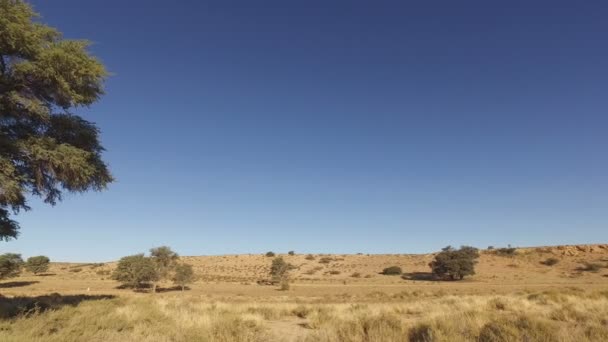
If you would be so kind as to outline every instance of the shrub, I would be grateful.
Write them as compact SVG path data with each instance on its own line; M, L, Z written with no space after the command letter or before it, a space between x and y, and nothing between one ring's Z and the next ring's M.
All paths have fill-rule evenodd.
M112 278L120 282L124 285L130 287L142 287L144 284L154 282L160 279L155 263L151 259L146 257L142 254L136 254L138 255L127 256L120 259L116 268L113 273Z
M308 254L305 258L307 260L314 260L315 258L312 254Z
M356 278L360 278L361 276L362 275L358 272L355 272L351 274L351 277Z
M541 264L548 266L553 266L559 263L559 259L555 258L549 258L541 262Z
M270 270L270 275L272 279L275 283L284 280L287 276L288 271L294 268L292 265L284 261L283 257L276 257L272 262Z
M479 253L477 249L469 246L463 246L459 249L455 249L450 246L448 246L435 256L435 260L429 264L434 275L442 279L461 280L466 276L475 274L474 267L479 257Z
M195 278L193 269L192 265L186 264L179 264L175 266L175 273L173 278L173 282L177 285L180 286L182 291L184 291L185 286L193 282Z
M597 263L593 263L585 262L582 267L578 267L578 270L581 271L594 272L594 273L599 271L603 266L602 264Z
M385 275L401 275L402 273L402 269L398 266L393 266L383 269L382 274Z
M34 256L29 258L28 258L25 264L25 268L30 272L37 274L46 272L49 268L50 260L48 257L44 256Z
M337 275L341 273L340 271L336 270L331 270L330 269L329 274L333 275Z
M288 279L283 279L280 284L280 286L279 290L284 291L288 291L290 289L290 285Z
M268 252L264 255L267 257L275 257L275 253L271 251Z
M21 270L22 264L23 266L23 261L20 254L8 253L0 255L0 280L2 279L14 277L18 276Z
M290 251L289 250L288 255L292 256L296 254L295 253L292 249L292 251Z
M319 263L326 264L328 264L334 260L330 257L322 257L319 261Z
M82 270L82 268L78 267L74 268L69 269L69 272L76 273L81 272Z
M504 248L499 248L495 249L495 253L496 255L507 256L512 256L516 255L517 249L508 245L508 247Z

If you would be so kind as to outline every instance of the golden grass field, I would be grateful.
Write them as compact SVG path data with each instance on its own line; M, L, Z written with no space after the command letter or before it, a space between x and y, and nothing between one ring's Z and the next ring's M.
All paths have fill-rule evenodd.
M25 275L0 282L0 341L371 341L608 341L608 245L584 245L518 249L516 256L501 256L483 250L474 276L455 282L428 279L428 264L434 255L314 255L314 260L307 260L306 254L280 255L298 268L291 272L290 291L279 291L277 287L258 285L256 281L267 277L272 258L259 255L204 256L180 258L194 266L199 279L186 291L173 290L171 284L161 284L161 293L151 294L116 288L120 285L109 277L115 263L99 264L53 263L48 273L41 276ZM406 278L378 274L384 267L401 266ZM551 257L560 261L554 266L542 265L541 261ZM584 270L587 262L602 266L594 271ZM332 259L328 264L318 263L324 256Z

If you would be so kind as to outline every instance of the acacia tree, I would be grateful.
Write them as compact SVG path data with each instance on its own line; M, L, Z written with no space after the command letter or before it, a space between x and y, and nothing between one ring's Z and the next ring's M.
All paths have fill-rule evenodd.
M25 268L30 272L37 274L45 272L49 269L50 259L46 256L34 256L29 258L28 258L25 264Z
M13 277L18 276L21 270L22 264L23 266L23 261L20 254L8 253L0 255L0 280Z
M151 260L153 261L158 275L158 280L163 280L168 278L170 273L175 266L179 258L179 256L176 252L172 251L170 247L166 246L162 246L150 249ZM153 293L157 292L156 291L157 284L155 281L153 284Z
M40 196L46 203L53 205L62 199L62 191L75 192L104 189L113 179L101 156L103 149L98 138L99 132L97 126L72 113L76 109L89 106L96 102L103 93L103 83L108 74L102 64L87 51L88 41L63 39L59 31L36 21L38 16L27 3L21 0L0 0L0 241L18 237L19 224L10 218L10 214L29 209L26 199L28 195Z
M452 280L461 280L468 275L474 275L475 273L474 267L477 262L476 259L479 258L479 254L478 249L468 246L463 246L459 249L455 249L450 246L448 246L435 256L435 260L429 264L434 275L440 278L446 278Z
M192 265L188 264L179 264L175 266L175 273L173 277L173 281L176 285L180 286L182 291L184 291L186 285L192 283L195 278L193 269Z
M149 258L144 256L144 254L138 254L136 255L127 256L120 259L117 266L112 275L113 279L118 281L127 286L132 287L142 287L144 284L157 282L159 278L154 262Z

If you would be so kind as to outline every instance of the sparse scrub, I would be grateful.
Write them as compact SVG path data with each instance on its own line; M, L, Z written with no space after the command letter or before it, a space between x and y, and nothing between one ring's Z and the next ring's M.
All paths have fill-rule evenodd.
M595 273L600 271L604 266L604 265L598 263L586 262L585 262L581 265L583 266L578 267L577 270L582 271Z
M401 267L397 266L392 266L384 269L383 268L382 274L385 275L400 275L402 274L402 270Z
M321 257L323 258L319 259L319 263L324 264L328 264L335 260L334 259L330 257Z
M361 273L357 272L355 272L351 274L351 277L356 278L361 278Z
M559 259L552 257L551 258L547 258L546 260L541 261L541 265L542 264L546 266L553 266L559 263Z
M305 258L307 260L315 260L315 258L312 254L308 254Z
M267 257L275 257L275 253L271 251L269 251L264 255Z
M288 255L293 256L295 255L295 251L292 250L288 252Z

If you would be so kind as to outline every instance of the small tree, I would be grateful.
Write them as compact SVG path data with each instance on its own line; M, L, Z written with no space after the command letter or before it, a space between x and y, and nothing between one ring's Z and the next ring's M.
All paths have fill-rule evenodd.
M466 276L475 274L474 267L480 254L476 248L467 246L463 246L459 249L455 249L450 246L448 246L435 256L435 260L429 264L434 275L441 278L448 278L452 280L461 280Z
M178 254L171 250L171 248L166 246L163 246L150 249L151 257L152 261L153 261L157 271L159 280L167 279L171 271L175 266L179 258ZM157 292L156 291L157 283L156 280L153 284L153 293Z
M23 261L20 254L8 253L0 255L0 280L4 279L18 276L21 270L22 264L23 266Z
M295 255L295 251L292 250L288 252L288 255L292 256Z
M195 278L193 269L192 265L186 264L177 264L175 267L175 272L173 280L176 285L180 286L182 291L184 291L186 285L192 283Z
M264 255L267 257L275 257L275 253L271 251L268 252Z
M26 270L35 274L43 273L47 271L49 267L50 261L49 257L43 256L35 256L27 259L25 266Z
M112 279L116 280L129 287L140 287L147 283L153 283L159 280L159 275L154 261L149 258L144 256L144 254L136 254L138 255L127 256L120 259L117 266L112 275Z
M287 281L288 275L289 270L293 269L292 265L284 261L283 257L276 257L272 262L270 271L270 275L273 283L278 283Z

